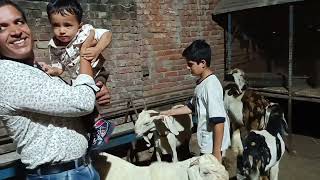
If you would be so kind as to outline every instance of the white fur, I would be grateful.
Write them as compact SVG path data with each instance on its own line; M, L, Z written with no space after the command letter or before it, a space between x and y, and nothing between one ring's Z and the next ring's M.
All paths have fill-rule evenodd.
M210 180L228 180L229 178L228 173L225 169L216 159L213 155L209 154L198 157L194 157L187 160L175 163L161 162L156 162L148 166L141 166L143 167L136 166L118 157L105 153L100 153L98 160L95 164L95 166L98 170L102 179L109 180Z
M143 136L144 140L150 145L150 140L154 134L154 140L155 144L157 161L161 161L161 154L171 154L173 163L178 161L176 148L182 144L182 143L189 142L191 135L192 121L189 115L176 116L176 118L169 116L162 116L164 115L156 116L151 116L151 113L157 113L156 111L150 110L144 110L140 113L135 125L135 132L139 138L139 136ZM178 105L173 108L179 107Z
M226 90L224 98L224 105L229 117L230 118L232 123L236 123L238 125L244 125L243 120L243 112L242 114L243 108L243 104L241 100L244 94L244 93L241 94L237 97L231 96L233 95L228 95L229 90Z
M234 153L236 156L244 154L243 153L243 149L244 151L243 145L241 140L240 131L239 129L238 129L234 131L232 135L232 139L231 142L232 140L231 148Z

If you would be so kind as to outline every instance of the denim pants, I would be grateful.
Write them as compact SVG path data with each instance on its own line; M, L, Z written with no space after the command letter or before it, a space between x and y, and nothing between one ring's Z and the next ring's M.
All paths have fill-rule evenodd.
M84 165L74 169L66 171L60 173L47 175L35 174L27 174L27 180L100 180L99 174L98 173L93 167L90 163L89 165Z

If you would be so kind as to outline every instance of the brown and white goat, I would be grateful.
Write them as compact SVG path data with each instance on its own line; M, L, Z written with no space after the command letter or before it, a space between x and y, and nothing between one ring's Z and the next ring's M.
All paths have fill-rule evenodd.
M262 177L269 177L270 180L278 180L279 163L284 153L285 149L285 145L283 137L286 133L287 128L287 124L280 106L281 105L272 103L266 108L266 125L265 129L261 130L251 130L244 140L243 145L244 145L244 149L242 158L238 160L237 164L239 172L237 175L237 179L243 179L258 180Z
M246 90L246 84L245 75L243 71L239 69L234 69L229 72L226 76L226 80L230 81L225 87L225 92L224 101L227 112L231 121L233 131L231 143L231 148L238 159L238 167L243 167L243 162L248 162L247 156L243 156L244 150L248 155L248 150L244 149L250 145L251 136L256 132L256 134L265 134L264 139L265 144L271 145L269 149L274 149L274 146L278 146L278 144L266 143L273 137L278 137L274 135L266 135L269 134L273 134L275 133L270 133L274 127L277 131L277 126L271 125L269 120L271 116L275 119L273 114L280 114L277 120L272 120L272 122L285 122L284 115L279 105L276 105L267 101L264 97L257 93L251 90ZM261 156L265 156L265 154L261 153L256 155L257 157ZM284 134L284 128L282 128L281 133ZM270 115L271 110L269 109L274 109ZM245 141L247 143L244 148ZM241 168L237 170L241 172ZM282 137L280 142L283 142ZM251 142L255 145L257 143ZM267 127L269 127L267 131ZM273 153L276 151L272 151Z

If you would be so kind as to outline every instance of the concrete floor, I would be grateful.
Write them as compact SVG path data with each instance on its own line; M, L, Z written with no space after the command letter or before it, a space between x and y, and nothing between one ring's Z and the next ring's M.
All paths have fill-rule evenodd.
M291 154L286 153L284 157L280 163L280 169L279 180L320 180L320 139L315 139L315 138L297 135L293 135L293 144L292 142L295 153L289 153Z

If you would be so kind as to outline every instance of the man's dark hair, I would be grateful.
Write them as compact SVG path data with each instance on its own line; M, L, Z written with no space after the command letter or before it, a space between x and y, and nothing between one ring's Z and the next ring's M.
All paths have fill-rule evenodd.
M14 7L21 13L23 20L27 22L27 21L24 11L15 3L10 0L0 0L0 7L7 6L5 5L10 5Z
M205 60L208 67L210 66L211 58L211 50L210 45L205 42L205 40L195 40L183 51L182 56L188 61L194 61L198 64L203 60Z
M69 13L72 14L76 16L79 23L83 22L82 21L83 10L80 4L77 0L50 0L50 1L47 6L47 14L50 22L51 20L51 15L54 14L61 14L62 16L66 16L68 12Z

